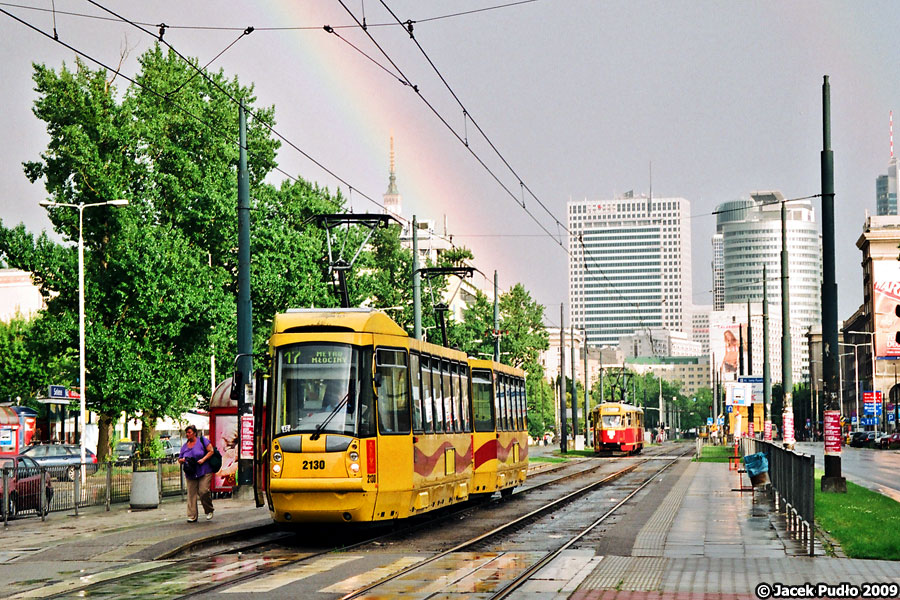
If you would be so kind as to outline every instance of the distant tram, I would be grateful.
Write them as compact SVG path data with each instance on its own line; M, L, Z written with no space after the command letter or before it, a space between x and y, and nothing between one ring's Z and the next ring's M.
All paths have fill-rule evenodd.
M271 371L266 379L257 377L255 469L256 500L259 506L266 504L276 522L365 522L401 519L497 492L506 495L525 480L528 455L524 372L495 362L470 359L462 352L413 339L383 312L366 309L302 309L276 315L270 345Z
M643 409L629 404L613 402L606 402L595 406L591 413L594 445L595 452L608 451L619 451L627 453L639 453L643 449L644 435Z

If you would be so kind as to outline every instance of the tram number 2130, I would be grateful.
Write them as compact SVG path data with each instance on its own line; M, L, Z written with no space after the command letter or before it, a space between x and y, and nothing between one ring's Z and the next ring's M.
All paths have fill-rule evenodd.
M325 469L325 460L302 460L302 470L321 470Z

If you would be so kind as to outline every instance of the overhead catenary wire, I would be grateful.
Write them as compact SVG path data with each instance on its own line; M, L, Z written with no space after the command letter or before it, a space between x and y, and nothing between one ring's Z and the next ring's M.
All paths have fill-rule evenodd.
M497 5L412 20L411 23L422 23L454 18L484 12L513 7L536 2L540 0L518 0L518 1ZM14 3L0 2L0 6L42 12L47 12L80 18L112 22L119 21L116 18L77 12L57 10L53 8L48 8ZM245 30L243 26L176 25L165 25L166 29L190 30L199 31L238 31ZM258 31L278 32L283 31L313 31L321 29L321 26L303 25L301 26L266 26L254 27ZM383 23L367 23L365 27L393 27L396 23L390 22ZM161 25L147 22L134 21L140 25L148 27L158 27ZM335 25L334 28L345 29L357 28L357 25L350 24L346 25Z
M164 93L138 81L132 77L68 43L44 31L40 28L1 8L0 13L4 14L15 21L52 40L76 54L97 65L111 74L118 76L147 91L170 104L183 114L196 121L235 145L239 145L239 141L229 133L214 127L203 118L194 114L173 100L170 96L172 92ZM382 209L387 210L384 205L358 189L323 164L278 133L262 119L254 115L259 123L263 123L268 129L310 161L348 189L350 194L355 188L359 194ZM273 170L280 173L292 182L310 184L310 182L302 180L276 165ZM451 247L455 247L451 239L432 230L431 235L437 238L447 241ZM172 48L182 60L193 68L198 69L195 64ZM224 92L222 88L204 74L204 78ZM411 226L411 221L397 214L398 218ZM240 102L226 93L227 97L233 101ZM327 198L331 202L338 208L334 200ZM117 18L121 23L124 19ZM155 37L152 32L147 32Z
M422 93L417 85L413 83L368 30L363 28L360 21L343 0L337 0L350 16L364 32L371 42L405 81L407 86L411 88L422 101L467 150L504 191L518 204L520 203L513 192L487 164L478 153L474 151L464 138L459 133ZM546 226L526 207L521 206L528 216L567 252L568 250L559 238L554 236ZM560 222L554 217L557 223Z

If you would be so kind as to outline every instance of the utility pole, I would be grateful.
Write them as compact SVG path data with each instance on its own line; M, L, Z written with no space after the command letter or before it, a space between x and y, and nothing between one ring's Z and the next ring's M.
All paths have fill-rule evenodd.
M823 340L823 350L824 434L825 438L824 459L825 473L821 480L821 491L846 493L846 479L841 476L841 408L837 383L839 367L838 319L837 312L838 296L835 269L834 202L834 169L830 125L830 85L826 74L822 88L823 112L823 149L821 153L822 210L823 216L823 284L822 288Z
M560 448L563 453L567 453L567 413L565 378L565 351L563 316L563 305L561 302L560 309L560 380L559 384L560 396L560 421L561 425Z
M237 337L237 369L240 373L240 380L246 385L251 383L252 361L252 308L250 292L250 221L249 176L247 161L247 135L246 114L242 101L239 108L239 157L238 180L238 259ZM238 487L252 485L253 481L252 456L247 457L241 452L238 463ZM244 389L238 389L238 432L241 437L245 429L241 424L252 412L252 405L248 406ZM239 450L245 448L244 440L239 440Z
M750 301L748 298L747 303L747 318L748 322L747 329L747 367L746 371L748 376L752 376L753 372L752 361L752 333L751 310ZM748 411L749 421L754 424L754 436L756 432L755 417L755 403L751 400Z
M418 231L418 225L417 216L413 214L412 227L413 255L412 260L413 297L414 319L414 338L418 340L422 340L422 316L421 293L421 275L419 270Z
M787 243L787 233L786 202L781 201L781 239L782 243L781 256L782 318L782 380L784 396L782 428L783 428L783 447L789 450L793 450L795 441L794 434L794 419L792 403L792 367L790 317L789 266Z
M769 359L770 348L769 347L769 316L767 288L767 270L764 264L763 269L763 375L764 397L764 441L772 441L771 398L771 377Z

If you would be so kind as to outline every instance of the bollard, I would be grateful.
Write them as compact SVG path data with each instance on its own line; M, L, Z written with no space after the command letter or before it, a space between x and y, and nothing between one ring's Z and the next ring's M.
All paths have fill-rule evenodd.
M46 483L45 479L46 469L45 467L39 467L40 480L38 493L39 495L39 504L38 509L42 522L46 521L46 513L49 512L49 506L46 507L47 511L44 510L47 501L46 496Z
M158 494L161 501L163 496L162 471L162 461L158 458L156 464L157 468L157 472Z
M9 501L8 478L8 468L2 468L2 482L3 486L2 503L3 503L2 508L4 527L8 526Z
M106 482L105 503L105 507L106 511L110 511L111 499L112 472L112 463L108 462L106 464Z
M75 516L78 516L78 509L79 501L81 493L81 485L80 487L81 478L76 476L74 482L74 504Z

